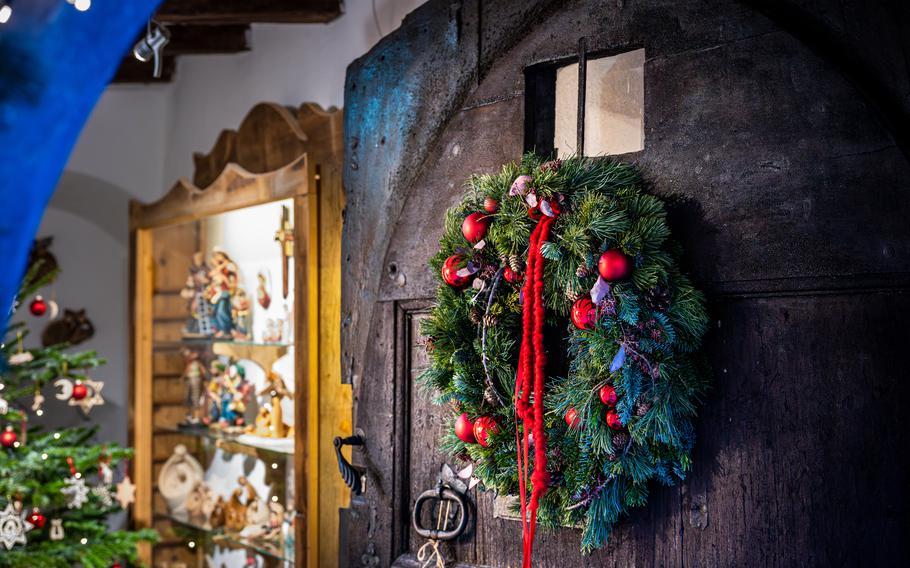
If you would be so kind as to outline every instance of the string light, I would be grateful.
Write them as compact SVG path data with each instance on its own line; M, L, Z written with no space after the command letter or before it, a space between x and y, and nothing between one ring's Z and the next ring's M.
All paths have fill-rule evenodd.
M12 9L10 5L4 3L0 8L0 24L4 24L8 22L12 14Z
M91 6L91 0L74 0L73 4L77 11L83 12L87 11Z

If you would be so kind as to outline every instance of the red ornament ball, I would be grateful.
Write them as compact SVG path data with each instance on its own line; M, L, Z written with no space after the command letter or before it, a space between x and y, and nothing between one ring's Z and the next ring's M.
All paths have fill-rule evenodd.
M41 529L45 526L46 522L46 518L36 506L29 515L26 520L36 528Z
M611 409L606 414L606 422L609 427L614 430L619 430L623 428L623 425L617 412Z
M77 400L81 400L85 398L88 393L88 389L82 382L74 384L71 396L72 399Z
M495 418L491 416L481 416L474 422L473 431L474 437L478 443L484 447L490 447L487 438L490 433L494 434L498 432L498 425Z
M571 311L571 319L574 325L579 329L584 330L593 328L597 319L597 313L596 308L590 298L584 297L577 300L574 304Z
M505 267L503 271L503 276L508 283L515 284L521 282L523 278L523 274L519 272L514 270L510 267Z
M47 312L48 305L41 295L35 297L32 301L29 306L29 310L31 314L37 317L43 316Z
M486 197L483 204L484 211L491 214L498 212L499 205L497 200L491 197Z
M7 426L5 430L0 434L0 445L6 448L13 448L18 440L18 437L12 426Z
M462 441L469 444L476 443L474 432L474 424L468 417L467 413L463 413L456 421L454 428L456 436Z
M441 270L441 274L444 281L450 286L461 289L467 287L472 280L471 276L458 276L458 271L466 265L463 255L456 254L449 257L444 263Z
M478 211L467 216L463 222L462 227L462 232L465 238L471 243L477 243L485 237L488 228L492 218Z
M598 270L601 277L607 281L617 281L626 279L629 275L631 271L631 259L627 255L616 249L610 249L603 253L600 258L598 264Z
M605 385L599 390L599 395L602 402L609 407L614 407L618 399L616 392L613 386L609 385Z
M578 429L580 426L581 420L575 408L570 408L567 412L565 416L565 420L568 426L573 429Z

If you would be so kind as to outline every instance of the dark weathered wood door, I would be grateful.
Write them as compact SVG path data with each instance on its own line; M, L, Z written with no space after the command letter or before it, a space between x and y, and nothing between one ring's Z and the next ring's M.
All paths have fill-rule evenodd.
M900 416L910 399L906 369L898 362L907 338L903 323L910 314L910 175L906 130L910 107L905 66L865 45L872 35L908 50L908 38L887 20L907 18L881 4L875 12L863 11L858 2L830 3L856 10L840 21L821 3L777 2L782 26L794 13L810 24L811 38L797 37L745 1L449 1L431 0L349 69L346 90L346 212L343 261L342 375L354 385L354 424L367 442L353 457L366 476L365 490L342 514L343 566L409 565L422 542L410 528L409 514L417 494L432 487L445 457L435 450L446 412L427 403L412 379L426 362L417 325L432 302L435 281L426 264L442 231L442 212L458 200L464 180L473 172L492 172L526 150L526 67L572 57L582 36L593 52L645 48L645 150L622 157L639 165L657 193L677 199L672 228L687 248L688 269L708 295L714 325L707 344L717 383L699 418L694 470L684 485L653 490L648 504L619 525L608 548L585 558L579 554L579 532L569 529L539 535L535 557L539 566L763 566L898 565L910 562L907 528L908 431ZM459 563L513 567L520 563L520 526L493 515L493 496L474 490L477 525L454 547ZM849 50L853 61L837 59Z

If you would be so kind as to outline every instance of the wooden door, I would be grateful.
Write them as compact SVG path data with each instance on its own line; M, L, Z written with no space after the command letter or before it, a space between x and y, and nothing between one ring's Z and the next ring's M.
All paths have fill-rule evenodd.
M417 325L432 302L436 281L426 264L443 230L443 211L458 201L464 180L473 172L491 172L522 154L533 119L526 111L526 68L537 63L572 58L582 36L593 53L645 48L645 150L621 157L639 165L657 193L676 201L671 225L687 249L687 269L708 295L713 326L706 345L715 373L715 387L700 416L694 469L683 486L653 489L648 504L618 525L607 548L585 558L579 552L579 531L568 529L538 535L535 557L538 566L760 566L895 565L910 562L906 479L908 430L899 416L910 399L906 373L898 361L906 335L901 326L910 311L909 166L900 121L884 121L879 111L890 104L886 88L877 99L853 85L850 70L740 2L700 0L686 3L645 0L634 2L447 2L432 0L407 18L401 27L349 68L346 89L346 211L343 252L342 374L354 387L354 426L367 440L353 460L365 473L365 490L342 515L342 566L410 566L422 541L410 528L410 510L418 493L433 487L444 456L436 450L439 434L448 426L446 410L432 406L414 385L413 377L426 362ZM455 546L457 561L469 565L514 566L520 564L520 524L494 515L492 495L474 489L476 524Z

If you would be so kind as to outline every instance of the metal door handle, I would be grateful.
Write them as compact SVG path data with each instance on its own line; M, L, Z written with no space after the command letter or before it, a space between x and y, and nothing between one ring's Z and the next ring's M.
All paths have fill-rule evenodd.
M344 438L335 437L333 442L340 473L346 485L351 488L355 495L360 495L362 491L361 473L352 465L348 462L342 453L343 445L360 446L364 445L364 440L361 436L355 435Z
M446 484L441 483L436 488L424 492L416 500L412 513L412 526L419 535L425 538L443 541L455 540L464 532L468 525L468 513L469 507L466 496ZM439 508L444 502L448 502L444 515L441 508L436 528L430 528L423 526L421 519L423 505L430 501L438 501ZM457 508L458 521L452 529L448 530L448 513L449 507L453 502Z

